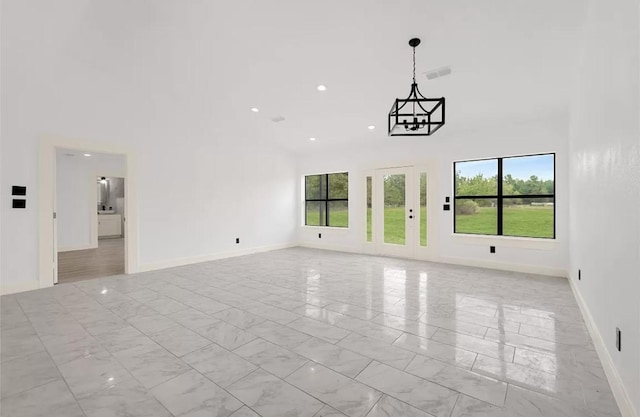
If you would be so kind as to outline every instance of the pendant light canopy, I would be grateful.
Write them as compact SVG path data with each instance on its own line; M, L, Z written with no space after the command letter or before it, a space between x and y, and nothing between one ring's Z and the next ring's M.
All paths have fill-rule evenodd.
M435 132L445 124L445 98L426 98L420 92L416 82L415 69L415 49L420 43L420 39L414 38L409 41L409 45L413 48L413 81L410 92L408 97L404 99L396 99L389 113L388 124L388 132L389 136L428 136Z

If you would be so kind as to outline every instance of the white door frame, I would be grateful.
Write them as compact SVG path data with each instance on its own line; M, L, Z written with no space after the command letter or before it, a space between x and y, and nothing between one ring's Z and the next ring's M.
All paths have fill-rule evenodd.
M372 194L373 208L373 229L372 238L376 254L382 255L425 260L438 260L438 242L439 226L437 222L439 218L438 186L437 165L435 161L428 161L418 165L376 169L373 174L367 174L373 178ZM406 238L405 245L384 244L384 185L383 176L396 174L405 173L405 202L406 206L405 221ZM427 173L427 246L420 246L420 228L421 218L420 195L420 175L423 171ZM409 209L414 210L409 214ZM408 217L412 215L412 220Z
M53 171L54 172L53 179L53 185L54 189L53 194L53 219L52 226L53 240L52 238L53 247L51 248L51 252L53 259L53 284L58 284L58 238L57 240L58 232L57 207L57 194L56 190L57 172L57 159L55 156L55 152L54 150ZM42 193L39 196L39 201L42 202ZM42 187L42 181L40 184L40 191ZM42 288L42 285L39 286Z
M39 289L52 286L57 275L55 255L56 245L55 224L53 214L56 208L55 195L56 167L56 149L60 148L81 150L86 152L120 154L125 157L125 194L128 200L125 206L125 273L130 274L138 271L137 237L137 199L135 175L135 156L131 150L107 144L98 144L94 142L49 136L40 137L39 151L39 171L38 175L39 183L38 201L39 213L39 254L38 267Z

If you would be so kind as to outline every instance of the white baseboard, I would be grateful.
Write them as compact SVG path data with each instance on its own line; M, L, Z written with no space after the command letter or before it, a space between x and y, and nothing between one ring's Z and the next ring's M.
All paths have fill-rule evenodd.
M336 251L349 253L362 254L370 254L358 249L351 247L331 244L311 243L301 243L295 246L313 249Z
M275 250L284 249L296 246L295 244L281 244L277 245L265 246L223 252L195 257L175 259L162 262L141 265L138 269L138 272L144 272L186 265L233 257L241 256L270 251ZM6 295L48 287L52 285L42 285L38 280L15 284L0 284L0 295Z
M582 314L589 332L591 336L598 355L621 413L622 417L640 417L636 411L615 366L604 341L595 323L588 307L576 285L573 279L569 276L569 282Z
M476 267L493 269L516 272L549 276L567 278L568 274L567 270L562 268L550 267L535 265L516 264L500 262L454 257L440 257L436 262Z
M264 252L288 248L296 246L295 244L281 244L277 245L273 245L228 251L193 257L174 259L154 263L140 264L137 272L143 272L169 268L199 263L228 258L241 256Z
M87 245L70 246L62 247L58 247L58 252L64 252L81 250L94 249L98 247L97 245L95 246L92 244L85 244Z
M40 288L40 284L38 280L29 281L24 283L8 284L0 284L0 295L5 295L17 293L27 291L38 289Z
M549 267L534 265L514 264L455 257L438 257L430 259L412 258L409 259L423 260L431 262L437 262L450 264L502 270L507 271L526 273L566 278L568 274L567 270L560 268ZM308 248L328 250L371 255L377 255L369 250L331 244L311 243L306 242L298 244L299 246Z

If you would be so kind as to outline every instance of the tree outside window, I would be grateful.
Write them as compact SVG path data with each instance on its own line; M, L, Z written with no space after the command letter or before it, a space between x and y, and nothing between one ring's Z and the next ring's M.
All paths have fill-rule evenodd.
M454 229L456 233L545 238L555 238L555 154L542 154L458 162L454 162L455 182L455 206Z

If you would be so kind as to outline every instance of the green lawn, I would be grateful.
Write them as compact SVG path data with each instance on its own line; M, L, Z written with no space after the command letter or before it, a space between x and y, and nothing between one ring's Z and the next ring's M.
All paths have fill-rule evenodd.
M553 207L546 206L528 206L523 205L517 206L505 207L503 215L504 219L503 228L503 235L509 236L553 238L554 220L553 216L554 212ZM495 207L480 207L478 214L468 215L456 215L456 233L462 233L482 234L495 235L497 232L497 211Z
M508 207L504 208L504 235L510 236L553 238L553 207L523 206ZM497 231L496 208L486 207L481 207L476 215L456 215L456 233L465 233L495 235ZM386 208L384 217L385 225L384 242L394 244L404 244L406 239L404 222L405 220L405 208ZM348 226L348 210L333 210L331 214L330 222L332 227ZM422 207L420 221L420 245L425 247L427 243L426 234L426 208ZM372 241L372 209L367 209L367 241ZM310 220L313 214L309 212Z
M404 208L387 208L385 211L385 243L400 244L405 244L405 229L404 220L405 212ZM348 227L348 210L332 210L330 213L330 226L335 227ZM426 247L426 209L423 207L421 219L421 245ZM319 214L317 210L309 209L307 216L307 225L319 225ZM372 225L372 209L367 209L367 241L371 241Z
M422 206L420 210L420 246L427 246L427 218L426 207Z
M348 209L347 208L343 209L335 210L330 210L329 215L329 225L332 227L348 227ZM313 206L307 206L307 215L306 224L310 226L317 226L322 225L320 219L321 216L319 212L317 207Z
M405 225L404 220L405 212L404 208L386 208L384 217L385 225L385 234L384 239L385 243L398 244L404 244L406 239L405 232ZM420 225L420 242L421 246L426 246L427 242L426 233L427 228L426 215L426 209L424 206L421 210ZM372 210L368 208L367 215L367 241L372 241Z
M329 222L331 227L348 227L348 208L343 210L336 210L330 211L330 217Z
M485 234L489 235L493 235L497 234L497 209L494 207L479 207L479 213L467 215L456 214L456 232L460 233Z
M405 216L404 218L405 209L403 207L397 208L393 208L385 207L384 214L384 242L391 244L406 244Z
M505 207L503 215L503 231L504 235L512 236L553 238L554 230L554 208L551 206L526 206L522 205L520 206Z

